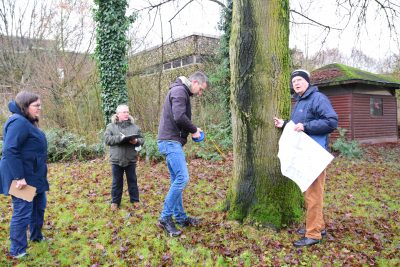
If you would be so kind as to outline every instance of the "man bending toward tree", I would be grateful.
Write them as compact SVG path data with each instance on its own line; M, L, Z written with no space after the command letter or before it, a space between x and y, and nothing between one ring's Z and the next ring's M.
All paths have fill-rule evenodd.
M189 175L183 147L186 144L188 135L191 134L192 138L199 138L202 130L194 125L191 120L191 107L190 98L194 95L201 96L203 91L207 89L208 85L208 78L203 72L196 72L188 78L181 76L171 85L165 99L159 125L158 134L158 145L160 153L165 156L170 176L170 188L164 202L164 206L158 221L158 226L163 229L171 236L179 236L182 232L176 228L173 218L174 217L177 224L182 227L195 226L199 226L199 220L192 217L188 217L183 207L182 193L189 180Z

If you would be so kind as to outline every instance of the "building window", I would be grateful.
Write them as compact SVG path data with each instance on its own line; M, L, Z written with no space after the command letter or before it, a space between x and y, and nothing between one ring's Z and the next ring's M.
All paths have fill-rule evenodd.
M189 56L182 59L182 64L183 66L191 64L193 64L194 60L193 56Z
M383 116L383 102L382 98L371 97L370 100L370 115L373 116Z
M174 60L172 64L173 64L173 68L181 67L181 59L176 59L178 60Z
M173 68L172 67L172 66L171 62L167 62L169 63L165 63L163 66L164 71L165 70Z

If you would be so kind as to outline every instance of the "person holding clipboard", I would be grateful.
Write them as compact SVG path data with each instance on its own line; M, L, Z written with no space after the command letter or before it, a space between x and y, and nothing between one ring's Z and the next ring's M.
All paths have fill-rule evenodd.
M136 210L139 206L139 193L137 184L136 167L137 154L144 142L144 140L141 136L141 129L135 124L132 116L130 116L128 105L119 105L116 110L116 114L111 117L111 123L108 124L104 135L106 145L110 146L110 161L112 165L112 175L113 177L111 193L112 197L111 209L115 212L119 208L121 203L123 190L123 175L126 174L126 176L130 201Z
M0 162L0 193L12 196L13 211L10 226L10 256L14 258L19 258L26 257L26 252L28 244L27 239L27 230L29 225L30 240L34 242L39 242L45 239L41 232L44 221L44 216L46 205L46 193L49 189L49 184L47 180L47 140L45 134L39 129L38 125L41 108L41 102L38 95L27 91L22 91L16 95L15 101L11 101L8 106L12 114L4 125L3 134L3 139L2 158Z

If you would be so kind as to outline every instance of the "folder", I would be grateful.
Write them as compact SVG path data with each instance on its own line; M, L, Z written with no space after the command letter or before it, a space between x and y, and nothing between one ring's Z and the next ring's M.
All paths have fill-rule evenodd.
M13 180L9 190L9 194L21 199L28 201L28 202L32 202L33 199L36 193L36 188L32 186L28 185L27 185L22 189L20 189L16 188L16 185L17 181L15 180Z

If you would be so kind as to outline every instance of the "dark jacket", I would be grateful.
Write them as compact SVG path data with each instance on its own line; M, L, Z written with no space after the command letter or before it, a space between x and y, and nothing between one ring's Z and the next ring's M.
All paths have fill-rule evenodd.
M38 194L49 190L49 185L47 179L47 140L45 134L22 114L20 109L13 100L9 103L9 111L14 114L7 120L4 126L3 133L3 139L2 158L0 162L0 193L8 195L9 190L12 180L25 178L27 184L36 187Z
M121 122L117 121L117 117L116 114L112 116L110 125L109 123L104 134L105 140L105 144L110 146L110 163L125 167L136 162L138 153L135 148L140 146L144 144L144 138L138 138L138 142L134 145L128 142L122 142L122 133L126 136L136 134L141 134L141 130L134 122L133 118L130 115L129 120Z
M329 100L325 95L318 91L317 86L310 86L301 97L297 94L295 95L296 103L291 115L291 119L295 124L299 123L303 123L304 127L304 132L327 150L328 144L328 135L336 129L338 125L338 117Z
M197 127L191 122L191 108L190 97L193 95L190 91L187 85L186 86L179 77L170 87L164 102L162 113L158 130L158 140L172 140L177 141L184 145L186 144L189 133L194 133L197 131Z

